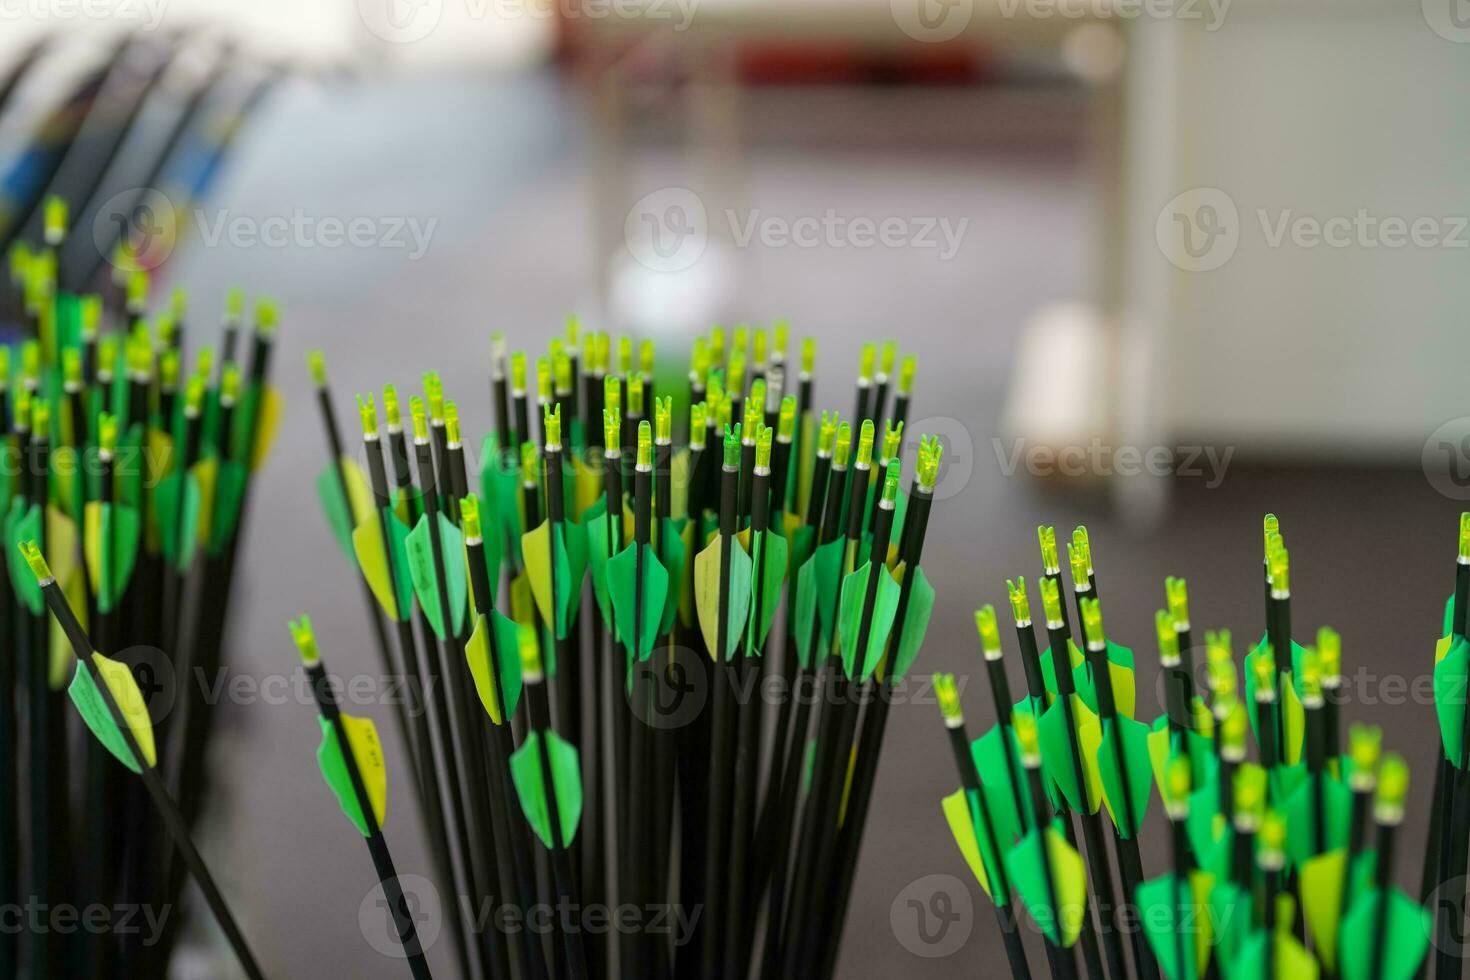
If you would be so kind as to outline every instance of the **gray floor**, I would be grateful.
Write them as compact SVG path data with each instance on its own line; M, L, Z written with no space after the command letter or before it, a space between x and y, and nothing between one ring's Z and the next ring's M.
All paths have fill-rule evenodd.
M955 262L915 253L785 250L751 256L756 271L742 313L755 322L783 314L820 341L820 401L848 411L858 339L895 336L921 359L915 421L927 417L951 439L954 494L935 507L925 564L941 598L918 670L954 670L970 677L966 700L974 734L991 721L971 615L981 601L1003 606L1005 576L1036 573L1035 524L1091 526L1111 632L1138 651L1140 692L1154 689L1153 619L1166 573L1189 576L1197 627L1232 626L1242 642L1260 631L1259 516L1280 513L1294 557L1298 636L1327 620L1343 632L1347 665L1416 676L1430 664L1438 607L1449 587L1456 508L1415 473L1233 470L1216 490L1181 479L1172 516L1159 532L1137 537L1115 523L1094 498L1056 492L1024 476L1004 477L993 441L1018 328L1041 303L1086 295L1092 229L1077 150L1057 143L912 153L844 143L822 146L761 145L752 158L752 197L775 212L810 213L825 209L970 217L969 233ZM439 369L476 435L488 421L487 334L504 329L515 346L532 345L571 309L591 313L594 264L577 102L546 80L370 87L338 94L288 93L256 127L214 204L259 218L301 208L316 216L405 215L439 219L430 250L418 263L386 250L305 251L198 246L179 265L206 310L232 281L279 296L285 312L277 377L289 400L288 420L256 496L231 645L235 673L254 679L292 675L296 661L283 621L303 611L313 614L330 668L343 675L374 673L374 658L351 571L330 540L311 487L323 460L323 441L301 360L306 348L324 346L348 431L351 393L394 381L410 387L423 369ZM228 709L218 766L225 778L207 848L273 976L401 977L405 969L365 943L358 910L373 881L367 858L316 775L314 711L294 698L245 698ZM995 976L1002 952L989 912L947 834L937 801L958 783L934 705L927 701L894 710L838 975L848 978ZM1352 712L1386 725L1391 745L1410 756L1424 797L1435 747L1429 706L1394 707L1385 696ZM390 796L388 831L404 873L425 867L401 766ZM949 908L962 916L942 933L934 916ZM434 965L449 976L446 942L433 949ZM670 170L668 154L653 154L654 173ZM387 709L367 710L387 729ZM932 917L921 925L913 899Z

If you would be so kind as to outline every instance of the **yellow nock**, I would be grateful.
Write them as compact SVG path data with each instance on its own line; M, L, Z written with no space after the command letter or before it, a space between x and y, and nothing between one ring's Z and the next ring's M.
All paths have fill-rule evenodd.
M609 455L618 455L621 451L620 441L621 431L621 420L617 407L604 409L604 452Z
M691 448L704 448L706 443L707 407L706 402L697 402L691 406L691 417L689 438Z
M639 345L639 369L642 374L651 378L655 374L656 354L655 343L651 340L645 339Z
M529 680L537 681L541 680L542 670L541 660L536 632L533 627L522 624L518 630L518 645L523 677Z
M636 466L642 470L651 470L653 465L652 456L652 429L650 423L646 420L639 421L637 436L637 451Z
M1059 559L1054 526L1038 526L1038 536L1044 569L1049 572L1054 572L1060 569Z
M933 677L933 686L945 724L950 727L956 727L963 722L962 708L953 674L935 673Z
M321 349L314 349L307 352L307 359L309 370L314 386L320 389L327 387L327 376L324 353Z
M900 455L902 441L903 421L898 422L896 426L890 420L885 423L885 432L882 451L882 460L890 460L896 458Z
M44 209L44 239L46 244L54 247L59 245L65 240L69 223L69 209L67 200L57 195L51 195L46 198Z
M1349 752L1353 768L1352 781L1356 787L1369 788L1376 782L1376 769L1380 759L1382 743L1382 731L1380 727L1354 723L1349 730Z
M758 378L751 386L750 396L746 400L743 407L744 413L743 422L744 428L749 438L754 438L757 426L763 419L765 396L765 382Z
M50 402L41 398L35 398L32 404L31 428L36 438L47 438L50 432L51 414Z
M1035 768L1040 762L1037 728L1034 716L1028 712L1014 711L1012 718L1012 726L1024 764L1029 768Z
M426 442L429 437L428 418L422 397L415 395L410 398L410 412L412 424L413 435L416 442Z
M1187 813L1192 781L1191 763L1186 756L1177 755L1169 761L1167 779L1168 792L1166 802L1171 815Z
M773 430L757 422L759 429L756 439L755 456L755 469L769 471L771 455Z
M921 444L917 462L917 474L919 485L931 491L937 483L937 476L944 449L936 436L928 436L921 440Z
M1104 647L1106 642L1104 635L1099 601L1095 598L1081 600L1081 613L1086 641L1090 647Z
M877 352L874 343L867 343L862 346L860 354L860 363L858 375L859 382L870 381L874 375Z
M987 604L975 612L975 620L983 652L987 659L998 659L1001 652L1001 642L997 624L996 613L993 605Z
M562 441L562 430L561 409L560 402L553 406L546 406L543 410L543 419L546 448L551 449L560 449Z
M621 415L622 393L621 380L618 376L610 375L604 379L604 411L609 410Z
M1289 556L1287 550L1283 547L1278 549L1272 554L1270 563L1272 594L1289 595L1290 591L1289 580Z
M843 421L838 425L835 435L835 443L832 450L833 458L833 467L839 469L846 469L849 462L851 443L851 432L849 423Z
M1178 638L1173 626L1173 621L1166 610L1158 610L1155 617L1156 621L1156 630L1161 662L1171 665L1178 662L1179 658Z
M872 419L864 419L861 424L857 453L857 468L866 469L871 466L874 437L874 425Z
M180 356L178 350L173 348L166 348L160 356L160 385L166 391L176 390L180 369Z
M1169 609L1175 628L1183 630L1189 626L1188 598L1186 581L1182 578L1170 576L1166 577L1165 584L1166 597Z
M773 353L773 360L777 362L784 362L788 351L789 333L789 321L783 317L774 321L772 329L773 337L772 349Z
M655 441L663 446L671 443L672 439L671 431L672 427L672 396L665 396L661 398L655 398Z
M149 286L149 273L144 270L135 270L129 274L126 285L126 305L128 310L135 313L143 311L147 305Z
M258 333L269 335L274 333L279 323L279 305L271 298L262 298L257 301L255 312L255 328Z
M782 400L779 411L777 429L777 438L784 442L791 442L795 434L797 401L794 395L786 395Z
M571 363L570 355L563 351L558 353L554 358L555 387L557 392L570 392L573 386Z
M1253 670L1255 675L1256 687L1255 695L1258 701L1270 701L1275 699L1275 674L1273 649L1270 644L1265 644L1262 649L1262 653L1253 660Z
M37 581L43 583L53 578L52 574L36 540L31 540L17 543L20 549Z
M911 355L905 357L901 363L897 388L899 393L906 395L911 394L916 368L916 357Z
M521 476L524 485L533 485L539 481L539 460L537 448L533 442L527 441L520 446Z
M446 441L449 446L458 446L462 444L462 440L459 417L456 404L452 401L444 403L444 420L446 428Z
M229 362L224 369L221 381L221 393L220 397L222 403L234 403L238 397L240 385L240 371L238 365Z
M299 620L291 621L287 624L301 657L304 666L311 667L315 666L320 662L320 658L311 622L308 616L302 615Z
M514 352L511 356L511 385L513 393L519 395L526 393L527 381L526 355L522 352Z
M1044 577L1040 581L1039 586L1042 598L1044 611L1048 624L1058 624L1062 622L1061 600L1056 578Z
M758 365L765 365L768 360L768 334L763 330L756 330L753 334L753 354L754 362Z
M883 342L879 361L878 376L885 379L892 375L898 354L898 344L892 340Z
M720 326L716 325L711 328L709 340L709 354L710 364L717 369L724 364L726 354L724 329Z
M1389 753L1383 756L1378 772L1378 784L1375 805L1375 817L1379 823L1392 824L1402 821L1409 782L1409 769L1402 757L1395 753Z
M400 407L395 386L389 384L384 386L383 395L383 402L386 422L390 430L397 430L401 428L401 418Z
M99 450L103 455L110 456L115 453L117 444L117 423L116 416L111 413L104 412L99 415ZM37 403L36 408L39 409L41 403Z
M1007 587L1009 600L1012 608L1014 618L1017 624L1029 622L1031 618L1028 593L1024 577L1018 577L1015 581L1007 579Z
M1089 569L1086 556L1082 551L1069 543L1067 547L1070 568L1075 592L1091 592Z
M814 369L816 350L816 343L814 339L810 338L805 338L802 345L801 366L801 372L803 375L810 376Z
M357 399L362 430L365 437L378 437L378 426L375 400L373 395L370 393L365 396L359 395Z
M697 386L705 383L709 367L709 360L707 347L703 338L695 338L691 354L690 378Z
M548 356L537 357L536 364L537 394L539 399L549 402L554 396L551 364Z
M1459 534L1459 561L1470 563L1470 512L1463 512L1460 519Z
M832 456L837 434L839 419L837 414L823 411L819 427L817 451L819 455Z
M81 384L82 376L82 366L80 352L77 348L68 348L63 351L62 362L64 384L68 391L74 390ZM5 371L8 375L8 348L4 348L6 355Z
M1319 657L1321 672L1324 679L1337 678L1341 672L1341 639L1339 634L1329 626L1324 626L1319 629L1317 637L1317 649Z
M618 339L618 373L625 375L631 374L633 367L633 343L631 337L621 335Z
M227 320L238 323L243 317L246 301L245 291L239 287L232 287L227 291L225 314Z
M1278 863L1283 859L1286 834L1286 826L1284 820L1276 810L1268 810L1262 817L1258 833L1259 849L1258 862L1263 866L1269 867Z
M567 344L572 347L576 347L579 343L581 330L579 317L575 314L569 314L566 318L566 332Z
M895 458L889 460L886 469L882 501L891 508L896 506L901 473L901 465L899 459Z
M466 540L473 541L482 537L477 495L471 493L461 499L460 504L460 512L463 532Z
M207 384L206 378L195 375L189 378L185 388L185 413L191 416L198 417L202 410Z
M629 378L627 385L628 405L628 415L639 419L645 415L644 397L645 393L643 377L635 375Z

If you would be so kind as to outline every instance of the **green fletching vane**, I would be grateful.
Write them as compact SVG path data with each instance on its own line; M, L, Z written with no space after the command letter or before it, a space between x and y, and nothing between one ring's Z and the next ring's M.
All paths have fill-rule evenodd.
M1131 649L1108 641L1107 648L1107 657L1117 713L1130 718L1134 717L1135 703L1134 657ZM1097 700L1092 667L1084 660L1074 666L1073 675L1076 691L1093 711L1097 711ZM1049 656L1044 663L1050 664Z
M799 572L812 555L815 543L815 529L808 526L788 522L785 535L788 545L788 566L786 576L787 597L788 607L794 610L797 600L797 590L799 583Z
M161 478L153 491L154 510L162 553L171 567L177 561L179 537L179 509L182 504L182 490L185 478L181 472L174 471Z
M718 617L721 598L720 571L723 542L717 535L695 558L695 597L700 627L712 656L717 650ZM728 604L728 630L723 658L729 660L742 639L750 612L750 589L752 561L737 537L732 537L730 543Z
M638 545L631 544L608 562L608 591L614 613L617 634L630 658L636 655L637 662L646 661L650 656L667 602L669 587L669 574L657 559L651 546L642 545L643 579L642 610L639 616L637 608L637 585Z
M376 514L365 520L353 531L352 541L356 561L373 593L391 619L407 621L413 609L414 590L407 544L409 530L393 511L386 511L391 539L392 575L388 563L388 554L384 548L380 518Z
M371 720L342 714L341 718L363 786L373 811L372 825L368 821L353 787L348 763L334 726L325 718L318 718L323 736L318 752L318 763L325 782L337 798L340 807L360 833L367 838L375 828L381 831L386 812L386 770L381 743L375 726Z
M1318 962L1292 935L1279 931L1274 940L1275 954L1274 960L1275 972L1271 975L1278 980L1316 980L1319 974ZM1245 939L1230 976L1234 978L1253 978L1266 976L1267 937L1264 930L1257 930Z
M867 562L845 577L841 588L839 623L839 639L845 670L849 677L865 681L873 672L884 653L898 605L900 588L881 564L875 571L871 562ZM863 663L855 663L856 652L861 641L861 626L870 575L877 575L877 583L866 645L863 649Z
M131 751L106 702L85 665L78 662L67 692L87 727L110 754L134 773L141 773L140 762ZM94 655L94 661L134 734L150 765L156 764L151 727L146 704L127 665Z
M316 490L330 529L339 546L350 562L353 558L352 533L356 526L372 512L371 492L361 472L354 460L343 457L327 465L317 477ZM338 474L344 474L348 482L352 500L342 490L342 477Z
M605 510L605 501L600 501L601 510L596 505L583 515L588 544L589 568L593 586L594 597L604 622L612 622L611 608L607 588L607 564L612 554L617 552L616 543L609 540L610 526Z
M534 831L547 848L568 847L575 838L582 810L582 790L580 780L580 765L577 750L554 732L533 732L528 732L522 745L511 757L511 773L523 811ZM544 784L541 753L543 740L546 746L559 820L559 841L554 838L550 818L550 808Z
M175 569L180 572L187 572L192 563L200 542L200 524L204 514L204 489L196 472L191 470L184 479L182 487L183 497L181 505L183 509L180 519L179 538L179 547L174 559Z
M1101 726L1079 697L1074 695L1072 701L1075 731L1085 786L1079 786L1072 761L1071 733L1060 701L1055 702L1044 711L1037 725L1042 758L1042 773L1053 783L1072 809L1087 813L1095 813L1101 804L1102 789L1096 762L1097 750L1101 743Z
M1336 849L1313 857L1299 865L1302 885L1303 911L1313 945L1329 970L1336 972L1338 938L1344 893L1347 854L1345 849Z
M1004 736L1011 729L1003 729L998 725L992 725L990 729L971 743L971 751L986 805L997 840L1008 842L1019 837L1023 826L1017 800L1024 797L1025 787L1018 787L1022 791L1019 797L1011 780L1012 766L1021 779L1025 777L1013 735L1008 739ZM1011 757L1007 762L1007 741Z
M838 539L818 547L811 557L801 567L797 575L795 615L796 639L801 666L809 670L813 662L813 654L830 647L832 633L830 608L834 605L832 598L837 592L842 556L842 541ZM818 627L817 651L811 649L814 622Z
M1300 865L1318 852L1313 840L1314 812L1314 795L1310 776L1299 785L1286 803L1287 830L1286 853L1292 864ZM1322 777L1324 805L1324 845L1321 851L1329 851L1347 846L1351 819L1352 801L1351 791L1346 784L1325 773Z
M1041 849L1041 834L1034 828L1007 853L1005 863L1012 884L1046 936L1059 945L1070 948L1076 941L1081 929L1085 900L1086 878L1082 857L1052 825L1047 830L1047 852L1044 859ZM1047 864L1051 869L1051 882L1047 880Z
M563 636L577 616L588 566L588 544L585 526L568 521L561 524L562 545L566 550L569 575L569 587L561 591L562 607L559 627Z
M900 680L907 674L919 652L929 625L936 599L936 594L922 568L918 567L911 571L905 570L905 577L912 574L913 582L910 588L910 597L898 643L894 673L894 681Z
M1148 726L1121 715L1102 723L1102 740L1097 752L1098 771L1103 787L1105 803L1120 836L1129 840L1137 835L1146 814L1152 783L1148 744L1149 730ZM1115 739L1122 739L1123 771L1119 771ZM1130 806L1122 805L1126 798Z
M747 649L754 653L763 652L765 641L780 601L788 560L788 545L785 539L769 531L754 536L752 612L748 626ZM759 622L755 611L759 609ZM754 590L760 590L757 596Z
M218 555L233 537L239 520L246 484L248 480L248 470L243 463L221 461L218 465L215 488L214 505L215 509L210 522L210 540L208 550L211 555Z
M545 622L552 622L552 558L555 562L556 603L555 618L557 638L564 638L576 613L582 589L580 584L588 566L588 546L585 528L574 523L562 522L557 527L555 549L551 548L551 530L549 521L543 521L538 527L521 536L522 552L536 604Z
M673 627L675 617L678 611L685 564L687 558L682 532L688 522L687 518L667 519L660 521L660 547L670 583L665 607L660 626L660 635L669 633Z
M425 513L405 541L407 562L415 594L436 636L445 640L447 633L446 625L457 635L463 627L467 598L467 587L462 534L444 514L438 515L445 568L451 623L445 624L441 605L439 580L435 570L431 533L428 525L429 515Z
M1453 627L1454 597L1452 593L1445 601L1441 637L1452 635Z
M1057 693L1052 652L1050 646L1042 652L1040 659L1044 684L1046 689L1054 697ZM1075 679L1079 668L1086 663L1080 650L1070 638L1067 642L1069 655ZM1083 673L1088 682L1088 690L1091 694L1090 679L1084 668Z
M496 725L503 724L505 716L514 717L522 691L522 677L519 653L518 624L496 610L492 610L488 619L484 614L477 617L476 624L465 650L467 660L481 703ZM500 667L500 685L508 705L508 712L503 715L498 702L492 677L491 643L493 642Z
M1428 950L1432 921L1431 913L1396 888L1390 888L1386 931L1387 948L1381 952L1382 980L1409 980L1417 974L1421 963ZM1340 954L1343 980L1367 980L1374 975L1372 949L1377 906L1381 892L1376 889L1367 889L1358 893L1342 923Z
M1172 874L1141 883L1137 892L1140 920L1149 943L1167 980L1196 980L1204 974L1211 946L1210 919L1203 908L1212 876L1195 873L1189 882L1181 882Z
M490 435L482 442L480 480L482 506L491 503L496 520L500 523L501 538L518 542L523 533L518 469L508 456L504 458L496 436Z
M1458 769L1464 769L1464 761L1461 757L1464 719L1467 666L1470 661L1470 643L1463 637L1445 637L1438 642L1437 659L1433 673L1435 708L1439 724L1444 755Z
M41 510L39 505L25 506L25 501L18 497L13 500L11 511L6 523L6 541L11 583L20 601L32 615L40 615L44 607L44 599L40 587L19 548L20 543L39 539L41 535Z

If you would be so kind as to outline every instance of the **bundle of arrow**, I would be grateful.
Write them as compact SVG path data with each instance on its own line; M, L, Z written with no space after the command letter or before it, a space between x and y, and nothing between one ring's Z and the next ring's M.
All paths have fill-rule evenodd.
M914 362L905 360L889 404L895 346L863 348L854 425L812 408L814 344L803 345L798 373L788 371L785 327L697 340L687 383L689 441L675 448L672 394L654 392L653 345L620 341L617 373L609 372L610 340L572 325L536 365L539 432L532 433L526 358L497 344L490 371L497 430L485 440L474 494L457 409L432 373L410 403L407 432L395 389L383 390L384 435L374 397L359 398L367 474L344 452L319 352L310 358L328 438L329 462L318 484L331 528L361 575L385 670L427 695L399 714L408 764L442 887L459 897L452 922L462 974L497 978L830 976L872 792L891 690L916 656L935 599L919 565L941 452L936 440L922 440L908 493L899 489L903 423L908 411ZM315 636L305 621L292 625L321 707L323 773L372 852L414 976L429 972L381 833L386 784L382 748L370 721L343 715L327 687ZM505 928L504 907L473 916L494 895L506 896L516 924L553 921L549 932ZM792 697L815 681L817 697Z
M1408 980L1419 972L1435 930L1439 980L1459 977L1463 947L1450 928L1464 909L1468 806L1463 762L1470 734L1465 708L1467 596L1470 592L1470 516L1461 515L1455 579L1434 664L1434 689L1444 745L1421 899L1439 891L1437 915L1392 885L1396 831L1403 819L1409 772L1401 758L1380 755L1381 731L1355 724L1343 745L1340 715L1345 696L1338 634L1323 626L1310 647L1292 640L1290 561L1275 517L1265 517L1265 634L1244 658L1244 691L1239 690L1229 631L1205 634L1207 699L1197 694L1186 586L1182 579L1166 579L1167 610L1156 614L1166 711L1151 722L1136 715L1133 653L1105 635L1087 531L1078 527L1069 550L1074 610L1069 614L1054 531L1040 528L1043 574L1039 582L1048 648L1040 653L1025 579L1007 583L1028 690L1012 704L995 610L987 605L976 616L997 723L970 744L953 675L936 680L963 788L943 801L943 812L969 866L994 904L1014 978L1029 977L1017 899L1042 936L1049 972L1062 980L1077 976L1077 945L1089 980L1126 978L1128 953L1137 976L1172 980L1341 977L1345 980ZM1170 867L1146 881L1137 843L1154 787L1163 803L1169 831ZM1076 824L1081 823L1086 861L1077 848ZM1248 761L1248 732L1254 735L1255 761Z
M280 406L266 382L278 314L271 303L259 303L245 370L236 359L245 300L237 294L230 302L220 356L202 347L193 372L184 370L186 297L180 293L150 321L146 316L150 276L137 269L120 278L107 297L80 294L58 274L57 251L66 239L67 205L54 198L47 202L44 243L36 249L19 242L8 253L12 284L23 310L19 347L0 347L0 438L5 454L0 490L5 552L0 618L5 654L0 660L0 901L27 914L24 949L14 929L0 930L0 976L54 977L157 976L167 967L179 916L160 941L144 944L139 930L62 927L128 907L160 912L177 906L186 874L192 874L250 976L259 973L189 834L199 812L212 709L197 685L169 681L217 670L252 473L269 443ZM68 695L80 719L63 708ZM97 738L81 736L79 719ZM150 818L150 796L162 820Z

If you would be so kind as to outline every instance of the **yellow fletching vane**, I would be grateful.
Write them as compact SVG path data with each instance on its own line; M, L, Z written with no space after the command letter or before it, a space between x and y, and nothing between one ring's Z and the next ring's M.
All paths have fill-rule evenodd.
M1074 694L1072 698L1073 712L1082 764L1084 783L1089 813L1096 813L1103 799L1104 793L1097 757L1102 740L1101 724L1096 714L1091 711L1081 697Z
M76 574L77 532L75 522L55 505L47 506L47 555L53 574L59 583L69 583Z
M510 602L512 619L523 625L534 626L535 622L535 616L531 585L526 572L521 572L510 582Z
M543 618L548 622L553 622L553 609L551 591L550 527L548 521L543 521L540 525L522 535L522 549L525 566L525 575L528 580L531 594Z
M58 692L65 689L76 665L75 654L64 632L59 629L52 629L49 668L48 685L51 690ZM85 613L87 606L86 586L82 576L74 575L63 587L72 609L76 611L80 619Z
M994 896L984 866L975 832L966 791L961 789L943 798L942 805L946 821L966 863L987 895Z
M495 725L501 725L503 722L501 708L495 695L495 687L491 674L487 634L489 628L485 615L479 615L473 631L465 647L465 656L480 699Z
M603 474L600 468L596 468L583 462L579 455L573 454L575 515L581 515L598 501L602 495Z
M278 389L272 386L267 386L262 389L257 416L256 437L251 458L251 470L258 469L268 455L276 437L284 407L284 401Z
M399 620L399 611L391 576L389 572L381 525L378 519L374 517L359 524L353 532L352 539L355 553L364 576L377 600L391 619Z
M209 544L218 472L217 458L211 457L195 464L191 469L191 473L198 486L200 502L197 523L197 541L202 546Z

